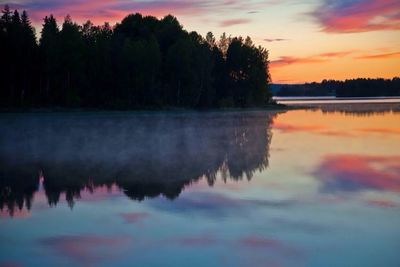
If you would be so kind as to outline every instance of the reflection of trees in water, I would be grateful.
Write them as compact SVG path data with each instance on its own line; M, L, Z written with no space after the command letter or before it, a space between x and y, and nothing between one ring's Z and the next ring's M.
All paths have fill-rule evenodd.
M366 111L354 111L338 110L334 111L330 110L329 111L323 110L321 111L325 114L335 113L339 113L343 115L349 116L360 117L367 117L379 115L393 114L397 114L400 113L400 111L391 110L385 111L376 111L372 110Z
M366 117L376 115L382 115L390 113L400 113L400 103L371 103L373 104L365 103L359 103L353 104L339 103L337 104L329 104L313 105L309 107L311 107L320 109L323 113L338 113L346 115L358 116L362 117L362 116Z
M134 116L127 114L104 115L100 114L84 115L4 115L0 122L0 209L7 208L11 214L15 208L21 209L24 205L29 209L39 185L39 172L43 173L43 186L49 205L56 205L64 192L69 205L74 204L74 199L79 198L82 190L95 192L97 187L118 185L128 197L136 200L163 195L172 199L178 196L186 185L205 177L209 185L213 185L219 171L224 179L240 180L244 177L251 179L254 172L265 169L268 165L269 149L271 138L270 125L275 114L264 112L244 112L217 113L161 114L139 114Z

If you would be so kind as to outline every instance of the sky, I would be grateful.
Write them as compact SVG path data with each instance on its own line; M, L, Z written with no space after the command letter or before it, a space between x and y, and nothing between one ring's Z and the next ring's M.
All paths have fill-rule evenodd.
M391 78L400 75L400 0L228 0L62 0L0 0L0 4L7 4L13 9L26 9L39 33L43 17L53 13L60 23L68 13L74 21L82 23L89 19L96 24L102 24L106 21L113 24L119 21L128 14L137 12L161 18L168 14L175 15L187 31L196 31L204 36L208 31L212 31L216 37L224 32L233 36L250 36L256 44L268 48L270 55L270 71L273 83L287 83L318 82L324 79L334 79L341 80L355 78Z

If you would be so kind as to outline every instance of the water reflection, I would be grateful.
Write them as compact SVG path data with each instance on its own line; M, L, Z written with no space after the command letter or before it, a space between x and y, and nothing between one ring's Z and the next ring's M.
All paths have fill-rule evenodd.
M328 155L323 158L322 162L315 172L314 174L322 181L322 191L335 192L339 191L350 192L359 191L368 189L372 190L400 192L400 156L386 156L354 155L338 154L340 155Z
M342 114L347 116L366 117L381 115L400 113L398 109L389 110L385 108L379 111L380 110L375 110L372 108L364 110L363 109L359 110L352 110L348 108L342 109L344 108L322 108L321 110L324 114L337 113Z
M147 114L127 113L0 115L0 186L2 211L0 211L0 265L41 266L124 266L133 262L139 266L235 266L310 266L399 266L400 184L400 114L391 112L369 116L355 116L345 113L302 110L293 110L277 114L264 112L228 113ZM72 206L80 198L72 211L67 204Z
M42 187L50 205L57 205L63 193L71 208L74 204L74 200L81 197L82 192L91 192L118 187L130 198L136 200L163 195L171 199L177 198L185 186L205 176L209 186L214 184L217 172L222 173L223 179L241 180L245 178L250 180L255 172L267 168L271 138L271 123L277 113L259 112L233 112L226 113L150 114L47 114L5 115L1 117L0 130L0 210L7 209L10 215L14 214L16 209L30 209L36 192Z
M359 116L372 116L389 114L394 113L400 113L400 103L393 103L371 104L367 104L363 105L357 104L345 104L341 104L321 105L311 106L309 107L317 108L326 114L333 113L338 113L346 115Z

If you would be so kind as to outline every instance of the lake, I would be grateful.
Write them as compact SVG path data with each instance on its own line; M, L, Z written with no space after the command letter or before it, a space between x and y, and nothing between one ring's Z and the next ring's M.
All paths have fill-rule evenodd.
M331 109L325 110L317 109L311 110L224 112L128 112L0 114L0 266L269 266L273 267L326 266L375 266L400 267L400 112L389 109L375 112L368 109L342 110Z

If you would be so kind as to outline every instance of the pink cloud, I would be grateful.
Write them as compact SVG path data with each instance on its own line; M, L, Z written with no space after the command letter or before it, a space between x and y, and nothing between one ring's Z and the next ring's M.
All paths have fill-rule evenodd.
M48 238L41 240L41 244L48 246L60 254L66 257L74 260L78 263L86 266L95 264L105 260L109 260L116 256L117 252L123 247L127 245L131 238L124 236L111 236L111 237L92 235L80 235L78 236L60 236Z
M7 3L11 8L26 9L34 22L40 22L46 16L52 14L59 20L63 19L66 15L70 14L73 19L81 23L89 19L96 24L102 24L106 22L114 23L119 21L124 17L129 14L138 12L147 15L162 17L171 13L178 14L198 14L202 12L204 8L209 5L209 1L186 1L182 0L168 1L157 0L149 1L145 1L141 0L137 1L119 0L97 0L93 1L79 0L73 0L69 1L65 0L58 1L44 0L32 1L28 0L16 4L12 3Z
M376 156L354 155L329 155L325 157L320 165L314 173L323 182L322 189L329 191L354 191L367 189L400 192L400 156Z
M86 187L80 191L79 196L79 201L84 201L88 202L95 201L99 201L109 199L110 197L117 196L122 196L123 194L122 190L115 184L113 184L109 186L105 185Z
M310 14L321 24L323 31L328 32L342 33L374 31L379 30L400 30L400 1L396 0L324 0L322 4L314 11Z
M129 14L138 12L144 15L150 15L158 17L162 17L169 14L178 15L203 16L212 13L220 13L222 9L223 11L242 10L249 10L253 8L259 8L263 6L271 4L267 2L252 2L216 0L218 1L206 0L191 1L187 0L171 0L167 1L161 0L138 0L134 1L126 0L95 0L91 1L81 0L62 0L58 1L48 0L23 0L16 3L11 1L3 4L9 4L11 8L26 9L35 23L40 22L45 16L52 14L59 20L70 14L73 19L81 23L89 19L96 24L101 24L106 21L112 23L118 22L124 17Z

